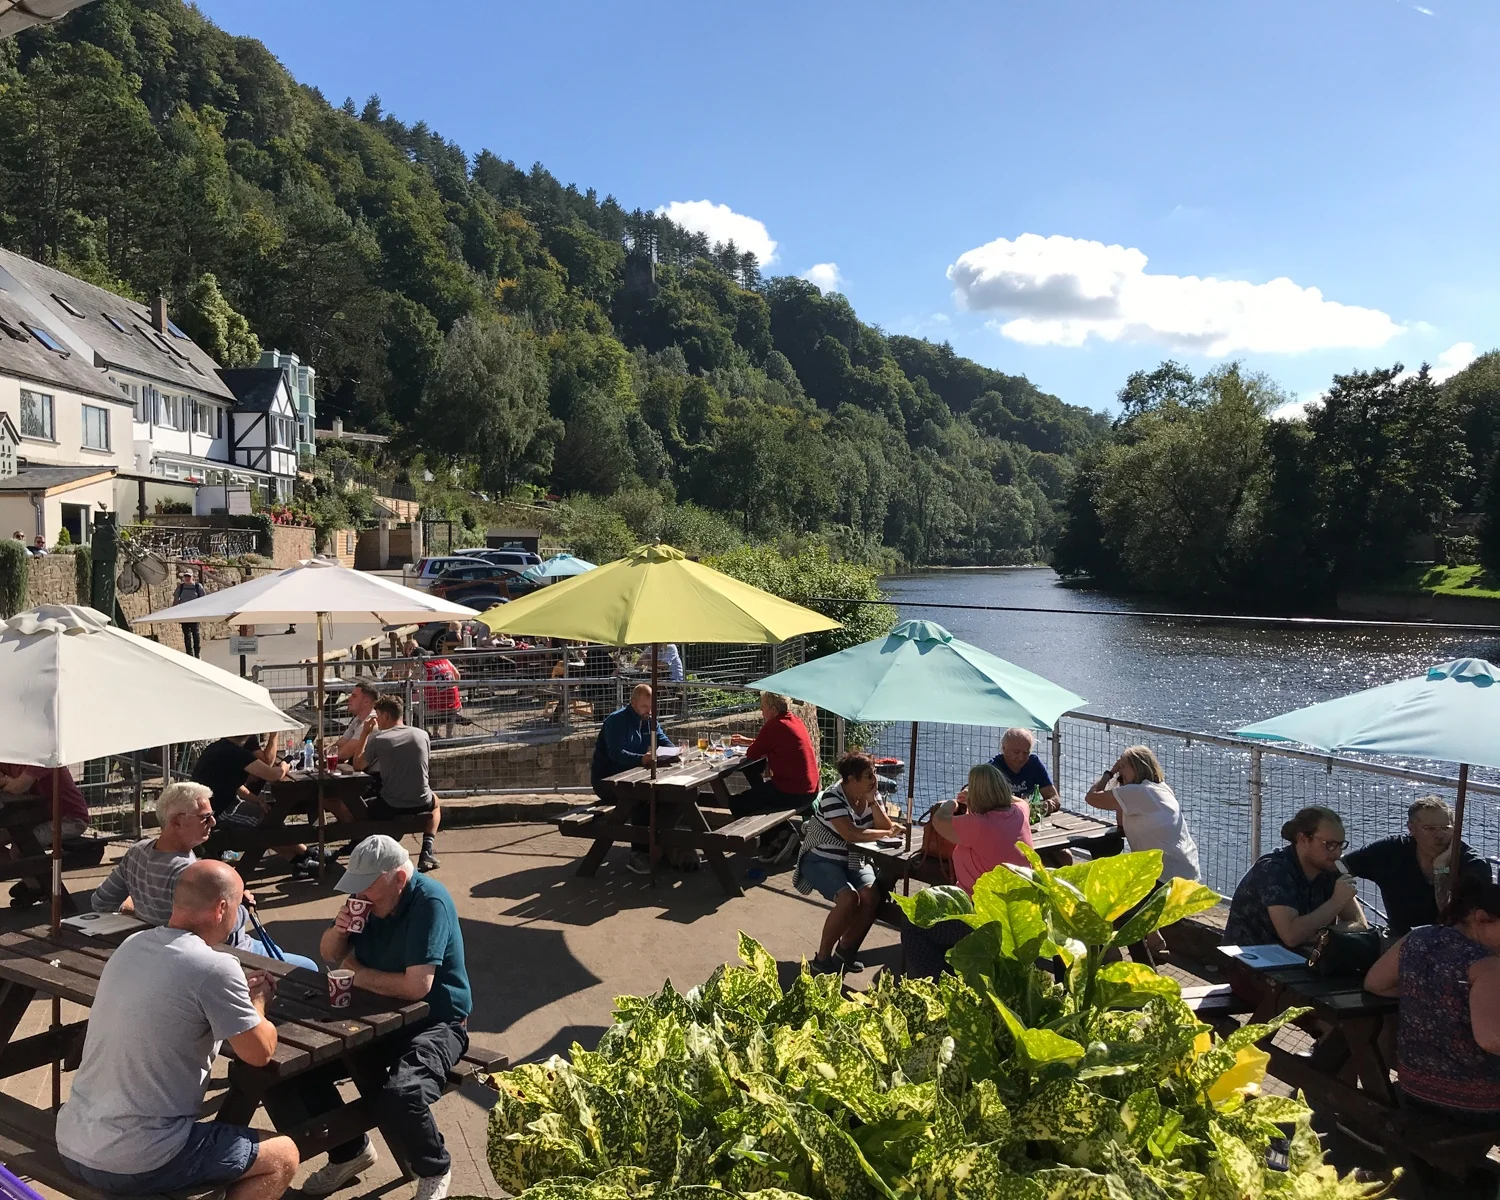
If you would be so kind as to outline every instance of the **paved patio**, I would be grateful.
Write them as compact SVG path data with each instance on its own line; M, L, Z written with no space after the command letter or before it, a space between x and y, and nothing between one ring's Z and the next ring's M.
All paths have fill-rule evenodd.
M748 889L743 899L727 899L710 873L664 871L655 887L624 870L624 848L616 848L595 880L578 879L573 872L587 843L559 836L551 826L527 823L450 829L439 835L440 880L451 890L462 921L475 1004L470 1030L475 1042L496 1046L517 1062L563 1052L575 1041L591 1048L610 1023L614 996L654 992L667 977L684 989L705 979L717 964L734 958L740 929L757 938L787 967L813 955L827 904L797 894L786 871ZM316 956L317 940L342 901L330 887L290 882L281 874L254 882L263 921L285 948ZM476 1085L443 1098L436 1110L454 1160L454 1196L502 1196L485 1163L487 1091ZM400 1200L414 1193L414 1184L401 1185L386 1153L378 1167L338 1197L388 1196ZM849 980L856 987L872 979L878 966L895 963L895 932L878 926L868 939L867 972ZM44 1069L5 1080L4 1090L39 1105L50 1098L50 1074ZM45 920L44 907L0 912L0 930L21 929ZM99 872L69 874L69 888L81 894L107 874L108 862ZM44 1027L50 1015L45 1001L34 1004L21 1033ZM742 857L731 860L741 881L754 862Z

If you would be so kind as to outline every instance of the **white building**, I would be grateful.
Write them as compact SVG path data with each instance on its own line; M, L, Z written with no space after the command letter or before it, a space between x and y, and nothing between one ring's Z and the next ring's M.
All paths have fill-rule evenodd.
M230 415L229 452L234 463L273 475L284 490L278 498L289 498L298 463L298 414L293 392L293 368L256 367L222 370L218 373L237 398L236 407Z
M313 367L301 363L298 354L273 349L263 351L256 367L263 368L285 368L288 373L288 383L297 416L297 454L316 455L315 435L316 407L315 391L316 372Z
M75 543L89 539L93 512L115 510L115 477L134 463L131 405L102 372L64 343L60 329L20 304L9 289L0 289L0 443L0 524L6 538L19 531L28 543L41 534L49 547L56 544L63 529Z
M0 250L0 288L21 311L47 327L61 348L97 370L131 405L133 412L130 462L121 464L114 483L115 503L128 520L146 516L160 500L192 502L197 485L244 486L258 490L266 500L289 496L296 469L284 475L252 466L231 452L231 418L239 401L219 374L219 365L170 321L162 298L146 307L9 251ZM0 373L5 365L4 346L0 346Z

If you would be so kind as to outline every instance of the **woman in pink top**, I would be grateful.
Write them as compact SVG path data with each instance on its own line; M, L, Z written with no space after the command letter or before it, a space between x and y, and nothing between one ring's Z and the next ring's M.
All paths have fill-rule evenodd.
M956 800L946 802L931 811L929 827L954 845L953 861L957 883L970 895L978 878L1004 863L1028 865L1016 843L1032 844L1029 804L1013 797L1009 784L997 768L987 763L971 768L968 784ZM945 964L947 951L971 930L962 921L946 921L922 930L903 921L902 939L907 975L937 978ZM958 800L967 800L967 814L954 813Z

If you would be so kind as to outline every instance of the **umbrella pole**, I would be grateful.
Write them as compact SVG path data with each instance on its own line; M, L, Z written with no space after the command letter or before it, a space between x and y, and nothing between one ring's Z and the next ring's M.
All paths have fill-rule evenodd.
M652 883L655 883L655 871L658 853L656 841L657 809L657 792L656 787L657 765L656 757L657 747L656 732L658 725L657 695L659 670L659 643L652 643L651 702L649 741L651 755L648 842L648 854Z
M316 767L317 775L317 807L319 878L321 883L325 870L326 846L326 828L324 806L324 782L326 763L323 753L325 685L324 676L324 637L323 624L324 614L316 614L317 633L317 687L316 691L317 715Z
M1465 810L1469 771L1469 764L1463 763L1459 767L1454 813L1454 824L1452 848L1449 865L1449 872L1445 878L1438 898L1440 912L1446 911L1456 880L1456 876L1462 865L1462 855L1461 851Z
M905 846L907 853L911 848L911 833L914 804L914 786L918 747L918 722L912 721L911 736L907 774L907 796Z
M51 898L51 930L54 937L60 933L61 911L61 812L60 785L61 765L53 771L51 874L52 885ZM54 1057L51 1066L52 1106L55 1112L61 1105L61 1062ZM54 1037L61 1024L60 997L53 995L51 1005L51 1020Z

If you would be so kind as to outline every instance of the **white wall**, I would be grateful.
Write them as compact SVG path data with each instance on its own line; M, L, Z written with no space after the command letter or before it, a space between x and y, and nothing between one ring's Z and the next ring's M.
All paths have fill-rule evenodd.
M22 437L17 453L29 462L59 465L130 468L134 458L131 409L124 404L0 374L0 409L7 413L19 432L21 428L20 393L23 389L53 397L54 443ZM105 451L83 448L82 441L84 404L109 412L110 449Z

